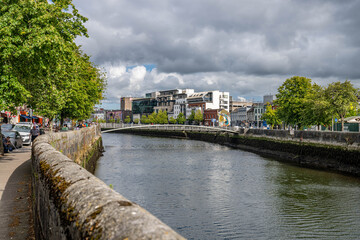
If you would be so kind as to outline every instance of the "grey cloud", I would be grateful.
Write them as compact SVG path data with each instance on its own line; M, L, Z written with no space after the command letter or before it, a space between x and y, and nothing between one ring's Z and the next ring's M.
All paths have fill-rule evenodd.
M168 73L175 72L183 75L185 83L198 87L207 87L206 81L198 79L187 82L186 79L201 76L217 76L230 74L234 76L246 76L253 81L274 80L272 76L277 76L284 81L287 76L300 75L321 79L351 79L355 80L360 78L360 50L359 46L360 38L360 14L360 2L356 0L341 1L329 0L295 0L289 1L267 0L229 0L225 1L211 0L184 0L180 1L144 0L135 1L125 0L120 1L108 0L99 1L93 0L75 0L74 3L83 15L90 19L86 25L89 31L90 39L76 39L99 66L107 63L130 65L155 64L160 72ZM162 86L169 86L181 85L176 79L170 79L166 82L161 82ZM237 79L233 77L220 85L232 87ZM246 92L260 92L249 87ZM151 84L159 88L156 82Z

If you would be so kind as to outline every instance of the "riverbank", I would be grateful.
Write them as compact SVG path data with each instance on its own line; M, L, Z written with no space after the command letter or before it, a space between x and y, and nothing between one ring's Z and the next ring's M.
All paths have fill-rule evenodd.
M253 152L261 155L274 158L278 160L287 162L298 165L303 167L319 169L329 171L335 171L344 174L349 174L355 176L360 177L360 161L359 134L339 133L317 133L298 131L292 134L287 131L272 131L256 130L252 132L245 132L237 134L201 132L171 131L144 129L123 129L118 132L160 137L183 138L205 141Z

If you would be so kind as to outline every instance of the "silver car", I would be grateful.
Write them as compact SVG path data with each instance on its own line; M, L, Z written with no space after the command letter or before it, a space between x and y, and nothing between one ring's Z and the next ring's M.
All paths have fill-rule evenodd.
M18 131L20 134L24 145L30 145L31 143L31 135L30 131L31 129L31 125L17 124L16 124L14 128L11 130L16 131Z
M23 141L21 136L19 132L15 131L2 131L2 134L6 137L4 138L9 137L10 137L10 141L14 148L21 148L23 145Z

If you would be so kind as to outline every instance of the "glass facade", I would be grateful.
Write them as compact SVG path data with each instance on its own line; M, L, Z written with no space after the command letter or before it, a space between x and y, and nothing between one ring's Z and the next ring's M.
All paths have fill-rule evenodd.
M142 99L137 99L132 101L132 110L133 114L142 114L140 115L147 114L145 115L150 114L154 111L154 107L157 106L157 102L156 99L148 98L144 98Z

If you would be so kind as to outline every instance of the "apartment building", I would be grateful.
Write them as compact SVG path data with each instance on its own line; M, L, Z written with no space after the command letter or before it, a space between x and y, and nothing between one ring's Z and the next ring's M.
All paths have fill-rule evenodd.
M171 116L176 119L181 112L185 117L186 119L188 116L186 110L188 105L187 102L187 97L192 94L194 93L194 89L185 89L181 91L183 92L174 95L175 99L174 109L173 114L170 113L169 117L171 117Z
M224 109L228 111L229 111L230 107L230 101L229 92L221 92L217 90L215 91L210 91L194 93L189 95L187 99L188 106L187 107L187 115L191 114L191 111L196 109L200 109L203 114L205 109Z
M241 98L237 100L233 100L232 96L230 96L230 113L236 109L239 108L248 106L252 106L253 102L252 101L248 101L244 98Z
M186 99L189 95L194 93L194 89L175 89L171 90L159 91L159 95L156 98L157 102L157 106L153 108L155 112L163 111L167 112L169 117L172 117L177 118L178 115L181 111L185 116L186 114Z
M132 109L132 102L133 98L131 97L123 97L121 98L120 99L120 110L122 110L131 111Z

